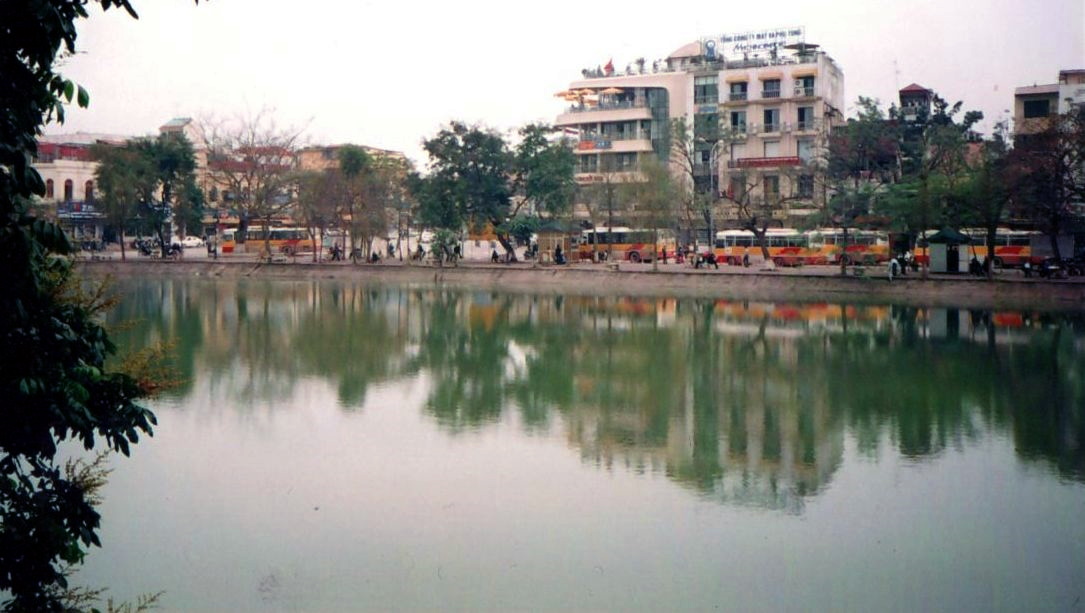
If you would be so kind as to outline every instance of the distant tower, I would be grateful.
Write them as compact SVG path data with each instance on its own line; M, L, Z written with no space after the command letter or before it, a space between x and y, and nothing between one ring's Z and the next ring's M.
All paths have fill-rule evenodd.
M912 83L899 91L899 99L901 110L901 115L905 121L915 121L921 117L925 117L930 115L934 92L931 90L914 83Z

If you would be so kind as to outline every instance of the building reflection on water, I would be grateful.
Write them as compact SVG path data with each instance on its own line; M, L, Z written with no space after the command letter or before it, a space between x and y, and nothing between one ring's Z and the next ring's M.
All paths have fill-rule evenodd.
M426 415L451 434L488 428L513 412L527 431L560 432L584 461L602 468L663 474L697 495L726 503L801 512L807 499L827 487L842 462L846 439L872 457L889 444L895 452L920 461L994 433L1012 435L1020 461L1039 464L1064 478L1085 481L1085 322L1080 315L977 311L821 303L791 304L695 299L520 295L413 287L378 288L332 282L227 282L137 279L124 284L125 298L110 320L127 322L120 330L122 341L138 345L167 341L173 343L178 368L188 383L174 393L186 395L197 378L223 391L221 410L240 411L290 397L298 383L317 376L335 386L343 410L358 410L373 386L394 382L427 381Z

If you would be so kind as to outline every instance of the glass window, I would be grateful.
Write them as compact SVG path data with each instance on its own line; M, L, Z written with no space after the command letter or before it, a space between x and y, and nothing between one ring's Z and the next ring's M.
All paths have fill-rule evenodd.
M73 183L71 179L66 179L64 185L64 202L71 202L73 199Z
M53 179L48 179L46 182L46 198L50 199L54 198L54 183Z
M718 88L718 76L703 76L694 78L694 104L716 103L719 101Z
M719 133L719 115L714 112L709 114L694 114L694 137L707 140L714 140L718 139Z
M779 195L779 177L775 175L767 175L763 177L763 190L766 200L775 200Z
M748 83L744 82L736 82L730 84L729 100L736 101L747 100Z
M763 81L763 85L762 98L780 98L780 87L781 83L779 79L771 79Z
M814 193L814 179L813 175L800 175L798 178L798 196L801 198L812 198Z
M813 107L806 106L806 107L798 107L798 114L797 118L799 130L808 130L813 129L814 111Z
M1036 118L1047 117L1050 113L1050 100L1025 100L1023 106L1024 118Z
M730 114L730 121L732 130L739 132L744 132L746 129L746 111L732 111Z
M797 144L798 156L802 162L810 162L813 157L813 139L798 139Z
M779 157L780 153L780 141L765 141L764 144L764 157Z
M770 109L764 109L763 113L764 127L764 132L778 132L780 129L780 111L777 107Z
M745 197L747 185L746 184L746 177L743 175L736 175L731 177L728 192L729 197L736 201L741 201Z

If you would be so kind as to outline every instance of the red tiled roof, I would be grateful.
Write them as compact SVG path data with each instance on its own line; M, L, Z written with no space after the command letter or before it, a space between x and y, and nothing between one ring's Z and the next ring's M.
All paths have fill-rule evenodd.
M913 83L898 91L901 93L929 93L932 91L915 83Z

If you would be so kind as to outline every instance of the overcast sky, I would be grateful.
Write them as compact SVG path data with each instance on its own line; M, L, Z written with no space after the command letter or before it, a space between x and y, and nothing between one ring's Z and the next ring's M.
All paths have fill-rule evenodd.
M552 95L580 77L580 69L612 61L620 69L642 55L650 62L706 35L805 25L807 42L817 43L843 67L848 115L858 95L877 97L888 106L899 89L914 81L986 115L985 127L1004 114L1011 114L1015 86L1056 82L1059 69L1085 68L1085 2L1078 0L845 0L750 2L673 2L553 0L547 2L374 0L208 0L195 7L191 0L132 0L141 18L133 21L123 11L93 12L79 29L79 55L68 60L62 71L91 91L90 109L71 109L65 127L50 126L47 133L80 131L148 135L172 117L234 116L272 107L279 124L303 127L312 144L355 143L402 151L422 165L425 161L420 142L453 118L505 130L533 121L553 122L564 104Z

